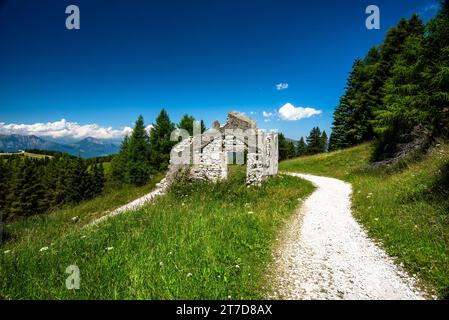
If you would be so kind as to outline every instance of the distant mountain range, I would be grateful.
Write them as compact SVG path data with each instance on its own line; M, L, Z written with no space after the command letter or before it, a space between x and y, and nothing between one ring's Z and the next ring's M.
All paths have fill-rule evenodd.
M34 149L56 151L67 153L76 156L80 156L84 158L89 158L108 155L118 153L119 149L119 145L107 141L89 137L74 143L68 144L60 143L53 141L49 141L33 135L27 136L14 134L12 135L0 135L0 151L7 152L17 152L20 150Z

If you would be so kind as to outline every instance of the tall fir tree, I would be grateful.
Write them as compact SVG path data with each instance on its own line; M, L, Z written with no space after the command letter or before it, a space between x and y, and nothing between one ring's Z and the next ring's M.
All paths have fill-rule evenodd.
M288 153L289 153L287 140L286 140L285 136L281 133L279 133L278 138L279 159L281 161L288 159Z
M290 159L295 157L296 155L295 145L293 141L292 140L288 140L287 143L287 159Z
M0 211L2 211L5 215L6 213L6 201L8 193L9 188L9 184L11 180L10 175L9 161L6 160L1 157L0 158L0 207Z
M151 161L151 156L150 139L144 124L143 116L139 116L136 122L128 143L127 150L128 148L128 164L127 162L129 182L135 185L144 185L150 179L154 166Z
M191 137L192 135L193 137L193 126L195 119L194 117L187 114L184 114L184 115L181 119L177 125L177 128L180 129L184 129L188 131Z
M121 144L119 153L112 158L111 165L111 175L113 180L117 183L129 183L129 177L128 173L129 171L128 167L129 159L129 137L125 136Z
M113 180L120 183L138 185L138 186L146 184L155 170L153 164L152 155L149 135L145 127L143 116L139 116L132 131L131 135L125 137L121 145L120 152L113 159L111 165L111 169Z
M170 153L172 148L176 142L170 140L171 133L175 130L175 126L170 120L168 114L165 109L162 109L160 113L156 119L156 121L151 130L150 138L151 152L151 160L153 167L159 170L166 170L168 167L170 157Z
M391 85L389 89L387 83L393 75L397 61L405 49L409 46L408 41L409 37L421 37L425 29L418 15L413 15L409 20L402 19L399 24L388 31L383 44L379 47L372 47L363 60L357 59L354 64L347 83L346 89L334 113L334 118L332 132L330 137L329 146L330 151L352 146L372 139L379 134L378 123L376 118L388 108L386 94L391 91Z
M92 167L92 171L93 189L93 193L94 195L98 195L102 193L104 189L105 182L106 180L104 174L104 168L103 163L95 163Z
M196 120L194 117L187 114L186 115L185 113L179 122L176 126L178 129L184 129L188 131L191 137L193 134L194 123ZM202 132L203 134L206 130L205 124L203 120L202 120L199 122L201 134Z
M310 132L309 137L308 135L306 139L307 141L307 154L311 155L321 153L322 151L322 136L321 131L318 127L314 127Z
M39 178L37 165L35 161L26 157L23 159L18 159L15 167L12 187L9 195L10 199L10 207L9 211L12 216L29 216L41 213L45 211L45 209L43 205L44 193L41 182Z
M296 152L296 156L298 156L298 157L306 155L307 151L307 146L305 142L303 137L302 136L298 142L297 141Z
M426 62L426 68L422 74L425 87L426 99L427 104L422 107L428 108L429 116L429 125L436 136L442 136L449 137L449 0L445 0L441 2L441 7L435 18L428 23L427 30L428 35L425 40L425 49L424 58Z
M321 135L321 152L327 152L328 150L328 137L326 131L323 131Z

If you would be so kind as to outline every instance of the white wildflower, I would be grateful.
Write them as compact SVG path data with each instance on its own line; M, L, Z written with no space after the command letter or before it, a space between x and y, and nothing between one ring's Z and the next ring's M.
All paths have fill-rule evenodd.
M192 277L192 273L188 273L187 276L188 277Z
M106 250L109 251L113 250L114 249L111 245L111 247L107 247Z
M48 247L43 247L38 251L41 252L45 251L49 249Z

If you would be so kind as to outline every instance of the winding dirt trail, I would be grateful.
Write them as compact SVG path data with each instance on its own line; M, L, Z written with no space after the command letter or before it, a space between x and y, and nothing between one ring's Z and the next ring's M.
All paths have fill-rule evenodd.
M290 175L305 179L313 183L318 189L305 201L287 229L275 254L275 276L276 298L285 299L397 299L424 299L423 295L415 285L415 279L411 278L395 264L391 258L367 236L366 232L353 217L351 211L351 198L352 188L350 184L336 179L295 173L286 173Z

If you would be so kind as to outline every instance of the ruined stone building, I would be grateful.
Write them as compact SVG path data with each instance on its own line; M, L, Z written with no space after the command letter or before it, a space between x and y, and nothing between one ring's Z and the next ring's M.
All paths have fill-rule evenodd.
M228 174L228 164L247 164L247 184L259 186L267 177L276 175L278 171L278 134L274 132L267 132L257 128L255 120L237 112L229 112L226 124L222 125L215 121L212 128L202 134L186 137L172 149L170 160L170 172L177 171L181 168L188 169L189 178L215 182L227 178Z

